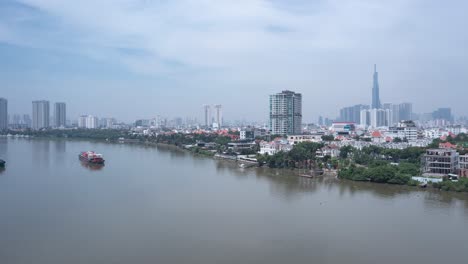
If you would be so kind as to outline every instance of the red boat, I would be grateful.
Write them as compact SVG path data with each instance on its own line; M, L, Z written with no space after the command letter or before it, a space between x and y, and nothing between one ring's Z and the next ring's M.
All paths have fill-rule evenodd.
M94 151L88 151L84 152L81 152L79 155L79 159L86 162L96 164L104 164L105 159L104 161L102 154L95 153Z

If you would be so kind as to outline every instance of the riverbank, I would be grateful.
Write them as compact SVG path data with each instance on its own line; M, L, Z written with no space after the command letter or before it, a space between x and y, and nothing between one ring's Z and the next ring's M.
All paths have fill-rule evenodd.
M364 182L368 181L377 184L392 184L407 185L416 188L420 185L417 181L408 180L408 176L397 175L396 180L400 180L393 182L381 181L380 178L385 178L388 173L386 172L372 174L363 170L359 172L353 172L349 173L349 168L345 168L341 170L333 170L327 169L323 175L317 175L313 170L296 168L284 168L281 170L291 172L299 177L334 177L353 181ZM45 139L60 140L81 141L79 140L115 144L123 144L138 145L152 147L162 146L171 148L175 150L183 151L194 155L218 159L220 157L215 157L215 152L202 149L198 147L186 148L179 144L172 144L160 142L156 142L147 140L131 140L127 141L111 140L107 138L72 137L62 137L52 136L39 136L29 137L25 139ZM462 179L457 182L445 182L430 184L427 185L428 189L433 189L446 191L463 192L468 192L468 179ZM238 164L242 164L244 161L240 161L237 159L222 159L224 160ZM266 169L276 170L279 168L272 168L264 164L261 168ZM245 167L260 167L257 163L257 166L250 165ZM347 175L350 177L345 177L342 175ZM377 180L371 180L375 177ZM391 169L393 167L387 167Z

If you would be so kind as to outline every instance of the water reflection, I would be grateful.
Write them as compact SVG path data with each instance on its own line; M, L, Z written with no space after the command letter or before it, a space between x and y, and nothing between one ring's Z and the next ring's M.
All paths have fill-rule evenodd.
M7 169L5 167L0 167L0 174L1 174ZM5 164L5 166L6 166L6 165Z
M0 137L0 158L6 159L6 155L8 150L8 139L3 137Z
M50 141L48 140L32 140L31 143L32 149L31 153L34 166L41 167L49 167L50 159Z
M101 170L103 169L105 165L103 164L97 164L85 162L81 162L81 166L92 171L96 171Z

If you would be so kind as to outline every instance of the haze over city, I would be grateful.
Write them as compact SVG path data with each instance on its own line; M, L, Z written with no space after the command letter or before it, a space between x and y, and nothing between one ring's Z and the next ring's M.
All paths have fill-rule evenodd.
M371 98L373 65L378 64L381 102L412 102L414 112L430 112L439 107L451 107L454 115L468 115L465 100L468 96L467 55L468 33L464 29L468 24L464 17L468 4L463 1L313 1L155 1L74 1L9 0L0 2L0 95L9 101L9 113L31 113L31 100L49 100L53 102L67 102L69 118L75 118L85 113L114 117L126 121L158 115L202 118L204 104L222 104L225 119L268 120L268 95L288 88L303 94L303 122L316 122L318 115L336 117L341 107L357 104L370 104Z

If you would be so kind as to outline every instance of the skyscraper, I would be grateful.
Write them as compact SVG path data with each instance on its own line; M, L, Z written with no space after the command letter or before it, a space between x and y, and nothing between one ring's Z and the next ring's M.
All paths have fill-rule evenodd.
M448 121L452 121L451 108L440 108L438 109L432 113L432 118L436 120L439 119Z
M3 98L0 98L0 130L6 130L8 127L8 103L7 99Z
M221 127L223 122L222 111L222 105L216 105L214 106L215 110L215 121L217 124L219 129Z
M349 122L360 123L360 114L362 109L368 109L369 107L368 105L364 105L358 104L360 105L349 106L351 107L345 107L340 110L340 114L339 121L345 122Z
M55 123L55 127L65 127L66 125L66 104L64 103L57 102L54 106L54 113Z
M412 103L402 103L400 104L399 105L399 118L398 122L399 122L403 120L409 121L407 120L412 120Z
M376 109L381 108L381 106L379 94L378 74L378 73L376 70L376 64L374 64L373 84L372 93L372 103L371 108Z
M49 121L50 117L49 112L49 101L42 100L40 101L32 101L33 111L32 129L37 129L48 128L49 126Z
M270 118L269 123L272 134L286 135L287 134L302 134L301 124L302 126L302 94L286 90L276 94L270 96Z
M210 127L212 123L211 110L211 106L209 105L204 105L204 113L205 127Z

